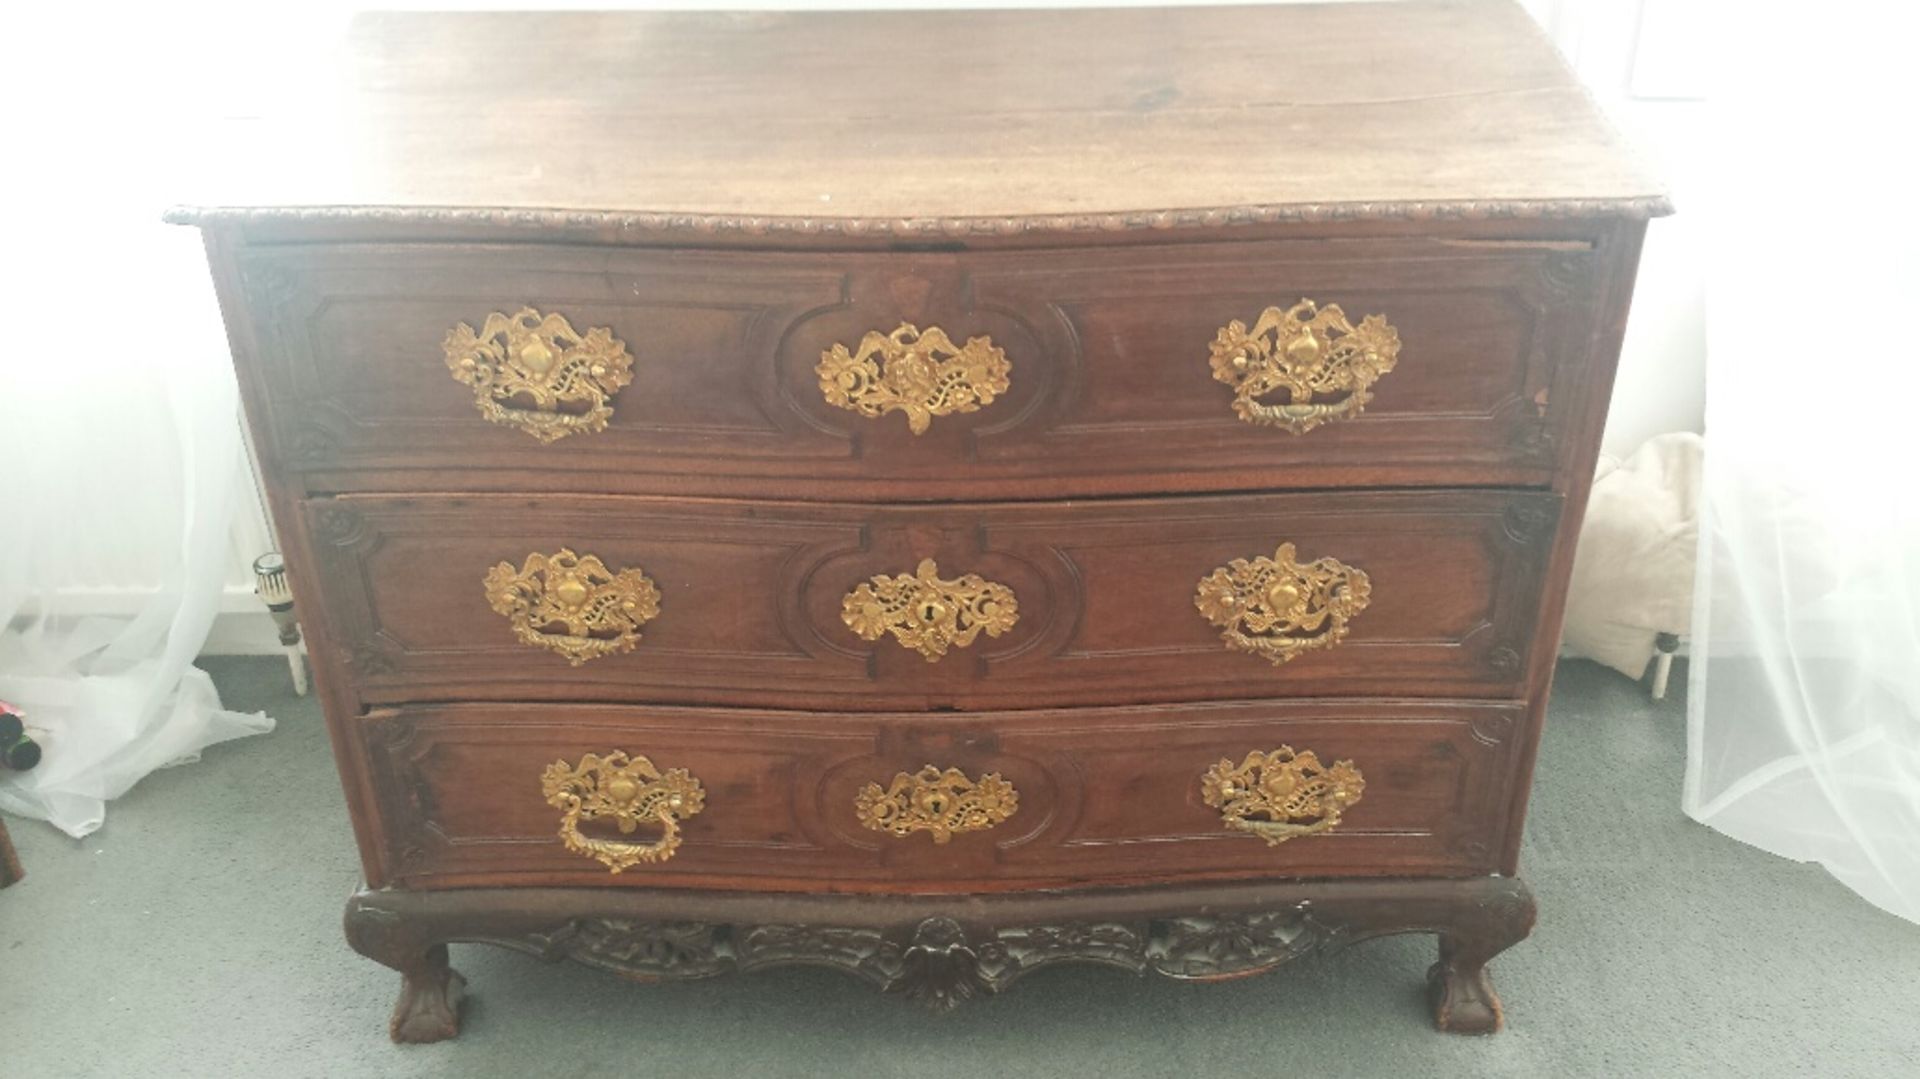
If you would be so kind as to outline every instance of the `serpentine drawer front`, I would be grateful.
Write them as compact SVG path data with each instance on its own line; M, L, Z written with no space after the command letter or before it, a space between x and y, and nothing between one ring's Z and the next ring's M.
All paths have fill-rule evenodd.
M903 999L949 1008L1063 960L1205 980L1250 974L1336 944L1410 930L1441 938L1428 983L1441 1029L1484 1034L1502 1022L1487 963L1533 925L1516 861L1575 543L1594 470L1646 220L1667 208L1526 14L1513 4L1388 0L1383 3L1101 10L783 14L547 13L365 15L340 50L347 67L271 100L336 95L293 123L253 119L219 160L234 196L170 215L201 228L366 875L346 914L349 942L404 977L391 1032L401 1042L450 1038L461 1020L448 943L483 941L655 982L803 963L840 969ZM871 77L866 59L939 65L933 79Z
M549 247L305 247L254 251L243 264L273 456L328 489L522 489L534 474L541 489L592 492L705 490L780 497L811 490L833 498L994 497L1015 486L1038 495L1349 484L1359 468L1379 469L1394 485L1489 481L1543 484L1568 448L1564 429L1582 403L1569 373L1595 324L1602 258L1589 244L1550 242L1480 246L1401 239L1046 253L770 255Z
M1305 695L1510 696L1522 687L1537 631L1538 598L1560 500L1538 491L1427 491L916 507L549 496L353 496L305 504L319 578L355 695L366 703L461 699L659 701L836 709L997 708Z
M453 705L376 711L365 721L382 790L382 828L394 878L425 888L488 883L695 888L742 876L762 887L791 891L829 880L839 889L996 890L1101 881L1119 883L1347 874L1489 872L1504 838L1497 809L1516 763L1519 709L1511 704L1273 702L961 714L809 714L618 706ZM584 760L597 767L601 796L599 819L569 820L572 798L549 799L548 770L571 781ZM1292 749L1294 760L1242 771L1249 755ZM614 753L645 762L653 779L603 764ZM658 820L665 799L698 789L672 817L671 833ZM623 829L617 808L650 799L634 829ZM626 858L621 851L652 851L671 834L671 855ZM1289 826L1299 834L1269 844L1259 829ZM562 833L599 844L587 850Z

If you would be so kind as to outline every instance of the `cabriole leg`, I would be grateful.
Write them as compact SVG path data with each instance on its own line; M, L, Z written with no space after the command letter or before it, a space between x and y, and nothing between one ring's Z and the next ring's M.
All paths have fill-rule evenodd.
M1517 880L1480 902L1461 908L1453 924L1442 929L1439 936L1439 961L1429 970L1429 992L1437 1030L1462 1034L1491 1034L1502 1028L1503 1019L1500 1000L1493 987L1487 963L1504 950L1525 938L1534 926L1536 907L1530 892Z
M376 906L357 896L348 905L345 921L348 941L356 951L401 973L402 987L391 1018L389 1032L395 1043L431 1043L455 1037L459 1030L458 1008L465 984L464 979L449 967L447 944L427 939L421 928L396 911Z

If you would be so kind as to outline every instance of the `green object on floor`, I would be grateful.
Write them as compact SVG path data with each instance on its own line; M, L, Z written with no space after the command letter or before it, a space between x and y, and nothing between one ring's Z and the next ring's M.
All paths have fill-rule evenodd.
M110 807L104 831L77 843L38 823L15 822L14 835L34 874L0 896L0 1016L7 1016L7 1076L394 1077L783 1076L940 1079L1400 1076L1608 1076L1908 1076L1920 1074L1920 929L1862 902L1819 869L1779 860L1688 821L1678 809L1685 740L1683 699L1650 702L1643 687L1584 661L1562 665L1545 736L1523 862L1542 914L1533 936L1494 961L1509 1028L1493 1038L1449 1038L1430 1029L1422 979L1434 956L1432 937L1388 938L1292 964L1269 976L1196 986L1081 967L1039 972L1005 995L939 1018L830 972L791 971L650 987L485 946L455 946L455 963L471 981L461 1037L435 1046L394 1047L385 1031L398 977L347 949L339 917L360 870L316 703L292 696L279 658L208 661L229 708L264 709L282 722L275 734L212 747L201 763L156 773Z

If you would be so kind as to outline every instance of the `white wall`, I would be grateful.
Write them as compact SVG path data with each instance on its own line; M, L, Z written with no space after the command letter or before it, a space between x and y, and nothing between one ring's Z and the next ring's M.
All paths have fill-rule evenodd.
M1703 215L1694 196L1701 191L1706 162L1707 74L1703 44L1711 41L1706 0L1520 0L1556 42L1595 97L1668 185L1679 212L1650 225L1604 443L1604 453L1624 457L1652 435L1673 431L1702 431L1705 382Z

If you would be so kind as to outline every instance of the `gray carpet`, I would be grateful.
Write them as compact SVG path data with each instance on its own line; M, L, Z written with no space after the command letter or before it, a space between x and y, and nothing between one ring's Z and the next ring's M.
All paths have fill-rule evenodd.
M437 1046L393 1047L384 1030L398 977L347 949L339 915L357 872L343 804L315 706L290 697L277 659L210 662L230 707L267 710L282 721L278 733L213 749L199 765L158 773L111 808L105 830L76 843L37 823L10 821L29 877L0 895L0 1073L9 1076L669 1076L814 1075L883 1077L1168 1076L1856 1076L1920 1074L1920 930L1859 901L1816 868L1780 861L1689 822L1677 809L1685 729L1680 703L1650 704L1641 688L1584 662L1563 665L1548 726L1522 866L1542 906L1536 934L1495 963L1510 1029L1490 1039L1447 1037L1430 1031L1421 994L1432 938L1389 938L1295 964L1270 977L1192 986L1081 968L1041 972L1007 994L938 1019L830 972L791 971L683 985L648 986L488 948L455 946L455 962L471 981L462 1037Z

